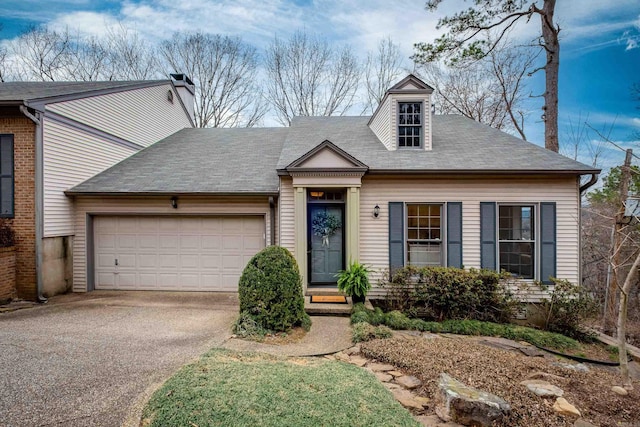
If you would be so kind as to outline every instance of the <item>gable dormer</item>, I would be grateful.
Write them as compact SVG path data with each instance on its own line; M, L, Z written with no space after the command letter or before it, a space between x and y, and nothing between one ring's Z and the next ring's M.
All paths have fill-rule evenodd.
M387 91L383 99L369 121L369 126L388 150L431 150L431 95L434 89L428 85L414 75L410 74Z

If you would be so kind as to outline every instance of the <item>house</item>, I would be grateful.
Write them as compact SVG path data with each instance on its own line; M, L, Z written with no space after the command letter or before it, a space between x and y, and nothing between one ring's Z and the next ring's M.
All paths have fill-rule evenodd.
M581 176L592 175L591 185L600 171L461 116L435 115L430 111L432 88L411 74L389 90L372 117L298 117L286 128L218 129L182 129L67 191L75 207L73 290L118 289L209 291L235 291L240 273L250 257L266 245L282 245L294 254L304 279L305 293L335 288L335 273L352 260L358 260L374 270L374 281L384 270L409 264L504 269L529 281L558 277L580 283L580 222Z
M71 287L73 251L75 230L75 205L63 192L69 189L155 142L184 128L193 127L193 83L182 75L173 75L171 80L115 82L0 82L0 220L11 225L16 234L16 284L17 296L32 299L63 292Z

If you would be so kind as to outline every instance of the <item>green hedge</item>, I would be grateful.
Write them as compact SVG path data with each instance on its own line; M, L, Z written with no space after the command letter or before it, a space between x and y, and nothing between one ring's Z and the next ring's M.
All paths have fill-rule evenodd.
M305 312L301 277L295 260L287 249L276 246L271 246L262 250L251 259L243 271L239 284L239 292L241 319L247 317L255 321L259 327L272 332L288 331L295 326L302 326L308 329L311 323L309 316Z

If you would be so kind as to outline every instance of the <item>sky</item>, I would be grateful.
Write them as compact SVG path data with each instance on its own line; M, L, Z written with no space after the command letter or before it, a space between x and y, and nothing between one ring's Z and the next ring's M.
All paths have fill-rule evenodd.
M424 0L172 0L1 0L0 5L0 40L10 40L32 25L46 25L55 29L68 28L86 35L104 35L110 27L119 23L138 32L152 41L166 38L176 31L198 31L238 36L260 49L265 48L275 36L286 37L300 29L320 34L335 45L349 45L363 58L376 47L379 40L388 36L399 45L410 69L414 43L432 41L442 33L436 27L438 19L470 6L472 2L461 0L444 0L435 13L426 11ZM633 100L630 89L634 83L640 85L640 2L636 0L557 0L555 19L560 28L559 134L561 147L568 153L571 139L586 122L622 148L634 148L640 156L640 100ZM541 98L532 98L526 103L530 111L525 128L529 140L544 146L543 125L540 119ZM599 143L604 148L599 166L606 169L623 161L625 153L610 143ZM528 42L539 32L539 21L533 18L530 23L517 26L511 34L519 41ZM542 94L544 88L543 73L538 73L531 78L529 87L532 95ZM596 133L587 127L586 138L597 145L599 139ZM590 164L590 157L585 150L580 160Z

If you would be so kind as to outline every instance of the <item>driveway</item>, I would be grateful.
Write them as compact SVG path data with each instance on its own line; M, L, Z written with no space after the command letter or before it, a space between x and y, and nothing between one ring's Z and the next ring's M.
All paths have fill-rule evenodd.
M221 345L230 336L230 328L238 311L237 294L150 292L95 292L87 294L72 294L52 298L46 305L0 315L0 425L5 426L118 426L135 422L135 415L155 388L180 367L212 347Z

